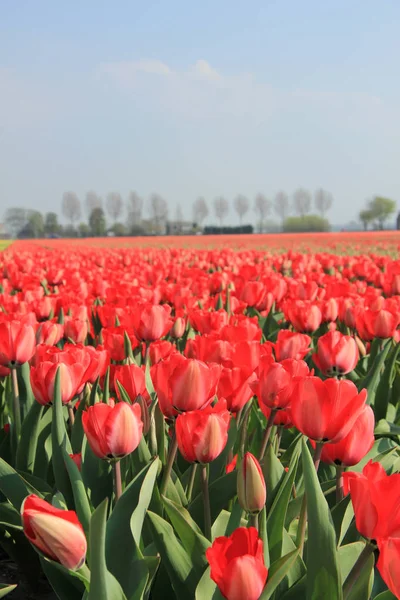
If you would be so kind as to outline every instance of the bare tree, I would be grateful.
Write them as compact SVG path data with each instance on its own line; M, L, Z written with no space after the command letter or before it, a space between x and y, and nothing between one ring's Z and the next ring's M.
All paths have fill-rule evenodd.
M235 197L235 198L233 202L234 208L237 213L239 217L240 223L240 225L242 228L243 216L248 212L250 204L248 198L245 196L240 194Z
M128 221L131 227L136 227L140 224L143 207L143 198L136 193L136 191L130 191L128 198Z
M182 232L183 221L184 219L183 212L180 204L178 204L176 208L175 215L175 223L177 232L180 233Z
M254 209L258 216L259 228L259 233L263 232L264 222L270 211L271 203L269 199L262 193L258 193L255 198Z
M62 212L66 219L70 221L71 225L80 218L81 214L81 204L79 199L76 193L70 191L63 194L62 203Z
M320 213L321 217L324 218L326 213L331 207L333 202L333 198L332 194L321 188L315 191L314 200L316 210Z
M29 211L24 208L15 207L7 209L4 217L4 221L8 230L12 237L17 237L18 235L24 228L28 224Z
M275 195L274 202L274 210L276 214L280 217L283 223L288 215L290 208L288 195L284 191L280 191Z
M226 198L219 196L214 199L214 211L216 216L219 220L220 224L220 228L222 228L222 223L229 211L229 204Z
M85 207L87 215L90 216L92 212L95 208L103 208L103 201L102 199L95 191L91 190L86 193L85 200Z
M201 225L204 220L209 214L209 210L206 202L204 197L198 197L195 201L193 207L193 216L194 222Z
M118 192L111 192L107 194L106 203L107 211L110 216L115 223L118 219L118 217L122 214L123 210L123 202L121 194Z
M303 188L299 188L294 192L293 197L293 204L295 212L300 216L303 217L310 211L311 205L311 199L312 201L311 193L307 190Z
M163 225L165 224L168 214L168 205L166 200L160 195L154 192L150 197L150 214L154 222L155 228L157 232L161 233L163 229Z

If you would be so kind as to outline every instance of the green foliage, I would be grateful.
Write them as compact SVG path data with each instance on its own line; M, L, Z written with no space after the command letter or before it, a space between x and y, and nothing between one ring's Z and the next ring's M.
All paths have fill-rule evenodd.
M89 218L89 224L90 230L92 235L96 237L104 236L106 232L106 220L104 210L100 207L95 207L91 212Z
M288 233L301 232L325 232L330 231L330 224L328 220L318 215L311 214L297 217L291 216L292 217L287 217L283 223L283 231Z

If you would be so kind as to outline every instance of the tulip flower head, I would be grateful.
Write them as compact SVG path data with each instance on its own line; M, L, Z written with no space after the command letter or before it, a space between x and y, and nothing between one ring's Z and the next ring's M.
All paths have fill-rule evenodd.
M139 404L130 405L125 402L120 402L113 406L103 403L97 403L82 413L82 425L90 446L93 452L97 457L108 460L119 459L130 454L136 449L140 442L143 430L143 423L141 419L141 408Z
M244 456L239 466L237 478L237 483L238 499L241 506L246 512L253 513L257 513L261 511L265 504L266 500L266 487L264 477L258 460L248 451Z
M178 447L185 460L189 462L197 462L203 464L211 462L217 458L225 448L228 438L228 431L230 420L230 414L227 409L225 400L221 399L214 407L209 406L205 409L192 411L183 413L177 417L176 424L176 432Z
M66 569L75 570L81 568L85 561L87 546L86 538L82 527L75 512L58 509L33 494L24 499L21 509L21 513L24 532L29 541L34 545L47 557L62 564Z
M217 585L224 598L228 600L258 600L262 592L268 577L268 570L265 565L263 551L263 542L258 536L257 530L253 527L248 528L240 527L234 531L232 535L228 537L223 536L215 539L211 547L207 549L206 556L210 566L210 577Z

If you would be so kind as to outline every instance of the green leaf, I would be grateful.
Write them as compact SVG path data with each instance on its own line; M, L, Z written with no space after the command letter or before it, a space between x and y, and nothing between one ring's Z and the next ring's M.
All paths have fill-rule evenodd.
M202 574L205 567L208 564L205 555L206 550L210 546L210 542L203 535L200 529L191 517L189 512L183 507L171 501L164 497L163 502L168 516L176 533L179 537L184 548L195 566L200 568L200 575Z
M300 444L298 444L298 451L292 455L289 470L279 488L272 506L269 512L267 523L269 545L270 557L272 564L281 557L283 533L288 505L292 494L293 484L295 480L300 452Z
M84 399L80 402L75 414L75 418L73 426L72 425L71 440L72 452L76 454L82 452L82 447L84 436L84 432L82 422L82 414L86 407L86 403Z
M104 500L93 513L90 524L90 566L91 570L90 585L88 600L127 600L125 595L118 581L107 569L105 554L106 530L107 500Z
M117 503L107 523L106 536L106 558L108 568L120 583L129 600L139 593L139 599L147 584L149 574L146 562L139 548L144 518L151 499L156 478L159 460L155 459L152 463L146 466L135 478L124 491Z
M368 559L364 565L348 597L348 600L358 600L362 598L370 598L374 579L374 556L372 552ZM342 578L343 583L345 581L366 545L365 542L360 541L343 546L339 548L339 560Z
M148 511L149 521L153 539L169 577L177 599L186 600L195 596L196 585L198 579L194 570L192 561L184 549L175 536L174 531L170 524L156 514Z
M333 508L331 513L333 522L335 529L337 540L337 545L340 546L351 524L354 517L354 512L350 497L350 494L344 498Z
M311 455L303 438L302 443L302 456L304 477L307 502L308 535L306 564L307 568L307 600L316 600L321 598L332 600L342 600L342 585L337 557L336 536L328 505L320 486Z
M380 351L376 356L370 369L366 376L358 382L358 389L360 390L366 388L368 392L367 404L374 405L376 393L381 376L383 367L392 343L392 338L387 340L379 340L382 347Z
M87 536L89 533L89 527L91 516L91 509L81 474L77 466L68 453L64 449L64 461L70 481L76 510L79 519Z
M22 530L22 526L20 513L8 502L4 502L0 504L0 527L5 529L12 528Z
M35 401L32 391L30 380L30 366L28 361L17 368L20 401L21 411L21 415L22 421L25 419Z
M96 457L92 451L85 437L82 450L83 459L82 466L82 478L84 483L92 505L96 507L106 498L111 498L113 487L112 474L112 470L109 462Z
M396 596L394 595L388 590L388 591L383 592L375 596L374 600L396 600Z
M211 521L213 522L222 510L236 494L236 487L237 473L234 471L224 475L210 484L209 488L211 515ZM202 495L200 492L194 499L189 506L189 512L196 523L203 529L204 524L203 503Z
M400 344L395 344L390 351L387 364L378 384L375 397L374 410L376 422L387 417L387 411L389 402L391 395L396 366L396 362L400 348Z
M210 567L208 567L201 578L197 586L195 594L195 600L223 600L223 597L220 592L217 586L210 576Z
M17 585L1 584L0 585L0 598L4 598L4 597L15 589L16 589Z
M33 473L34 466L39 433L40 432L39 425L43 413L44 407L35 401L32 405L26 417L23 422L21 430L21 435L18 446L16 458L16 469L30 473Z
M278 491L279 487L285 476L285 470L281 463L277 457L271 443L267 449L262 468L266 484L267 494L266 506L268 513L271 508Z
M296 561L299 555L299 548L289 554L284 556L272 564L269 571L267 583L260 597L260 600L269 600L269 599L286 576Z
M60 569L61 565L57 565L56 563L47 559L40 555L40 562L45 575L56 594L59 600L81 600L85 588L82 582L65 569Z
M0 458L0 490L4 495L19 512L23 501L29 494L35 494L41 497L41 493L32 486L19 475L16 471Z
M52 418L52 462L54 475L57 489L62 493L70 509L74 509L74 502L73 495L69 478L64 461L64 447L67 453L72 453L72 450L66 429L65 421L63 412L65 410L62 404L61 393L61 375L59 367L56 373L54 387L53 420Z

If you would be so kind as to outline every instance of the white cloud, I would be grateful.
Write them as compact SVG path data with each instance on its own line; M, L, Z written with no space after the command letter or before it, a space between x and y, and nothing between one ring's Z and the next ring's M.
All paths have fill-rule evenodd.
M192 68L192 72L196 75L203 77L207 79L214 80L220 79L219 73L205 60L199 59Z

